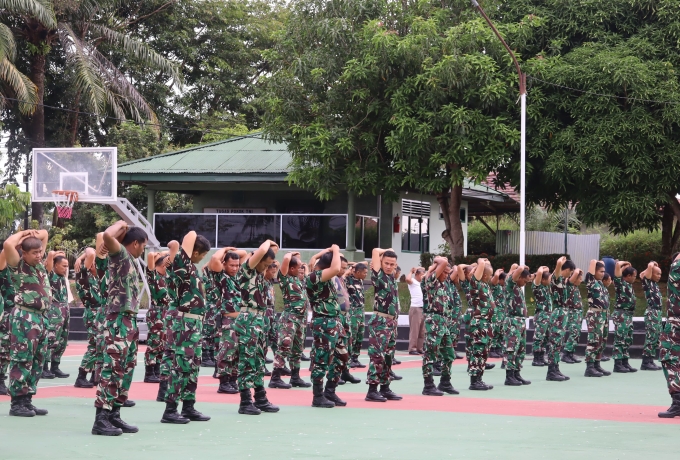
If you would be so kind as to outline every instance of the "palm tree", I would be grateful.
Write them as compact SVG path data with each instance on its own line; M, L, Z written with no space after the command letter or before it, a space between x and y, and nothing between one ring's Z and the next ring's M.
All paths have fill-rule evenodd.
M146 44L132 38L126 32L130 25L129 18L120 17L118 11L133 10L138 1L108 0L0 0L0 10L12 20L14 35L24 40L29 48L29 77L35 86L37 97L35 102L42 105L44 98L46 64L49 53L64 52L76 97L74 101L64 101L74 110L81 109L101 115L110 114L121 119L131 118L136 121L158 122L155 113L134 85L102 49L108 46L123 53L140 65L159 70L168 76L168 84L179 84L181 80L180 72L175 64L157 53ZM45 130L44 107L37 104L32 115L25 123L26 135L35 147L45 147ZM33 220L42 221L42 203L32 203ZM78 124L78 117L75 113L71 118L71 145L75 144L75 135Z

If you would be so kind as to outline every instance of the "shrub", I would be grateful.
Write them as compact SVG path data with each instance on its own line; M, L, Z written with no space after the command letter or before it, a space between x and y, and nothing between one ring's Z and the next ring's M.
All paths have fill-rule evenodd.
M490 256L486 254L481 254L479 255L470 255L457 258L455 262L458 264L471 264L475 262L481 257L488 258L494 269L502 268L505 270L509 270L513 263L519 263L519 254L509 254L494 256ZM557 261L563 254L547 254L543 255L525 255L525 264L533 271L537 270L541 266L547 266L551 268L551 271L555 266Z
M633 258L646 254L654 255L661 253L661 232L657 231L653 232L639 230L627 235L611 235L607 234L603 235L600 244L600 252L601 256L610 256L616 259L632 261Z

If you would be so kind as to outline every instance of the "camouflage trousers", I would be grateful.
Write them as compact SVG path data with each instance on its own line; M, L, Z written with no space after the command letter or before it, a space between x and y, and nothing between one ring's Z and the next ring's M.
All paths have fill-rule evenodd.
M552 310L550 321L550 328L548 331L548 336L550 351L548 357L549 364L554 365L560 363L560 355L566 332L568 319L568 312L566 308L557 307Z
M216 326L215 307L214 305L210 305L204 317L202 333L202 350L210 350L214 351L215 347L215 336L217 328Z
M262 337L266 335L265 326L265 318L262 313L257 314L250 312L241 312L233 324L233 328L238 337L238 382L239 390L243 390L258 387L264 387L264 367L263 354L259 345L267 340Z
M95 380L100 381L101 373L103 368L104 356L106 346L104 334L104 330L106 322L106 308L103 306L97 310L95 317L96 333L96 337L95 370Z
M483 376L488 355L489 347L493 334L491 322L485 319L471 318L468 335L469 349L468 372L469 376Z
M548 346L547 332L550 322L551 313L547 311L542 310L535 313L534 318L534 332L532 350L533 354L546 352L547 344Z
M218 348L217 361L217 371L219 376L230 376L234 378L238 377L238 355L239 337L233 327L235 319L223 315L221 320L220 335L219 333L220 340Z
M490 343L490 348L496 348L503 349L505 345L505 321L506 317L505 312L501 311L498 307L494 312L492 320L493 333L493 337Z
M425 313L424 321L426 334L424 344L424 349L422 369L423 378L427 379L433 375L433 367L434 363L441 360L442 364L442 377L450 377L452 364L455 359L455 352L453 338L449 324L448 318L436 313Z
M311 378L314 384L323 384L324 376L330 384L336 385L340 378L343 370L345 368L349 358L346 346L347 340L347 336L345 328L346 318L342 315L334 317L316 315L312 320L311 326L313 337L313 345L314 363Z
M472 310L468 308L464 314L462 320L465 325L465 331L464 335L466 359L469 363L471 359L472 342L470 334L470 327Z
M274 310L272 308L268 308L265 315L266 321L266 333L264 338L265 342L264 351L266 356L268 347L272 348L272 353L275 353L278 345L278 324Z
M98 310L93 310L89 308L86 308L83 315L84 326L85 326L87 333L87 347L80 364L80 368L88 372L94 372L96 368L97 356L97 344L99 328L97 322L97 316Z
M370 361L368 369L368 385L375 384L388 385L390 382L390 373L392 365L392 354L396 347L396 341L395 326L397 323L397 319L391 319L381 316L374 312L367 325L368 326L369 344L368 353Z
M643 356L651 357L655 358L659 350L659 343L662 326L662 309L655 309L647 308L645 315L645 341L643 349Z
M128 393L131 385L137 358L139 332L137 326L135 313L110 313L106 315L103 333L105 342L104 359L100 382L97 389L95 407L111 410L115 407L121 407L128 398Z
M164 328L163 319L163 312L161 307L152 306L148 310L146 316L146 321L148 333L146 342L147 346L145 353L145 365L150 366L154 365L162 360L163 349L162 336Z
M42 374L42 368L45 358L47 346L47 319L42 312L34 311L27 311L15 307L10 316L10 339L9 392L12 397L36 394L38 382Z
M11 311L0 310L0 375L4 376L7 372L10 360L10 325Z
M669 392L671 395L680 393L680 324L673 324L667 321L660 337L660 359L666 379Z
M68 343L68 339L70 319L70 310L67 303L59 304L54 302L49 308L46 315L49 322L47 335L48 343L47 361L59 363Z
M184 401L195 401L196 397L197 381L201 365L203 321L199 319L189 318L179 315L172 324L173 341L169 346L173 348L173 362L170 372L170 378L165 400L171 402Z
M348 352L351 357L357 358L360 354L365 331L365 316L363 308L351 308L349 317L350 325L350 336L348 339Z
M607 321L607 312L589 308L586 314L586 322L588 331L586 353L586 362L595 362L600 360L606 343L605 324Z
M516 316L507 316L504 321L504 337L505 335L504 349L507 360L507 370L520 371L526 354L526 321L524 317Z
M616 309L612 315L615 331L613 359L621 359L630 358L629 349L633 341L633 312L620 309Z
M161 360L161 373L160 377L161 381L165 381L169 380L171 370L174 357L174 348L170 346L173 342L173 337L172 326L178 316L178 310L174 309L165 310L163 317L163 332L161 339L163 354Z
M581 309L568 309L567 324L566 342L563 350L572 353L575 351L579 341L582 327L583 314Z
M303 315L295 312L284 311L278 321L279 328L278 335L278 344L274 359L274 368L283 368L287 359L290 364L291 369L299 369L301 356L304 346L304 336L305 328Z

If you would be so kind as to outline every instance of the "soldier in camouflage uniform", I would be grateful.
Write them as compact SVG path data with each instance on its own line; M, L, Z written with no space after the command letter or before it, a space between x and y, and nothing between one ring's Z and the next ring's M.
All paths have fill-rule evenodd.
M200 275L205 288L206 296L206 313L203 320L202 341L202 353L201 366L215 368L216 364L215 359L215 348L214 348L216 332L216 314L217 310L216 305L216 300L212 294L216 292L212 284L212 279L208 274L208 268L206 264L203 269Z
M645 313L645 341L643 349L643 356L641 370L661 370L661 367L655 364L654 360L659 350L659 341L662 325L662 298L658 283L661 277L661 270L656 262L650 262L646 270L640 273L640 276L647 303L647 307Z
M171 345L174 341L172 326L178 316L179 312L177 308L178 302L178 281L172 270L166 270L165 282L169 299L168 306L162 318L163 324L163 332L161 336L162 346L163 351L160 368L160 383L156 401L161 402L165 402L165 397L169 383L170 378L170 374L174 360L174 349ZM174 257L169 255L168 259L174 262Z
M143 275L140 264L136 259L143 254L147 241L147 234L139 227L129 227L124 221L118 221L107 229L103 234L104 245L108 253L108 292L104 330L105 349L101 379L98 386L95 403L96 415L91 434L100 435L115 436L125 433L134 433L138 431L137 427L129 425L120 418L120 409L127 400L137 358L139 332L136 321L141 293L139 283Z
M66 378L70 376L59 369L61 358L66 349L68 338L70 318L70 311L68 302L67 281L69 266L65 253L50 251L45 264L47 270L52 292L52 303L47 314L49 322L48 335L48 351L44 365L44 371L48 370L48 364L51 360L51 367L47 376L43 375L44 378Z
M672 404L668 410L657 414L661 418L672 418L680 415L680 252L672 255L667 287L668 295L667 320L660 338L660 357L669 392L672 399Z
M456 266L453 266L448 277L447 282L449 290L450 305L451 313L449 318L447 318L447 323L451 337L454 355L454 358L459 358L456 352L456 348L460 334L461 319L462 313L462 301L457 288L459 283L458 278L459 274Z
M551 274L548 267L542 265L537 271L531 286L536 305L534 317L534 332L532 350L534 358L531 366L545 366L545 361L544 359L548 342L547 337L547 332L550 322L550 318L552 311L552 298L550 294L550 280Z
M611 375L611 373L601 368L600 360L602 351L606 342L605 325L609 308L609 293L603 281L605 273L604 263L594 259L590 261L589 270L585 277L588 294L588 310L586 314L586 321L588 330L588 334L586 352L586 370L584 375L587 377L598 377Z
M497 269L490 283L491 293L496 306L492 320L492 332L493 336L490 342L489 358L504 358L503 350L505 345L504 332L505 327L506 303L505 293L506 279L506 273L501 269Z
M507 357L507 364L505 385L518 386L532 384L527 380L523 379L520 373L526 352L526 321L527 311L523 287L530 281L530 273L527 266L521 265L510 272L506 279L506 293L507 305L506 316L504 321L505 353Z
M8 390L4 382L8 373L10 358L10 320L14 306L14 297L15 295L11 272L6 261L4 251L0 255L0 303L3 307L0 311L0 395L9 395Z
M350 334L348 346L348 352L350 355L350 367L355 368L365 368L366 366L359 361L364 334L365 326L365 312L364 281L368 273L368 267L363 263L359 263L350 268L350 272L346 278L346 283L350 304L349 318L350 324Z
M12 235L4 243L4 252L7 265L11 271L15 292L15 306L11 313L9 328L10 332L10 361L9 368L11 405L9 414L13 416L30 417L37 415L47 415L47 410L39 409L32 405L32 397L37 391L37 385L42 373L42 366L46 351L47 320L45 314L51 303L51 292L47 271L41 263L49 236L45 230L27 230ZM20 257L17 247L21 248L22 253Z
M568 314L567 309L567 299L569 279L573 274L576 268L574 263L563 256L558 259L555 270L552 275L550 288L551 292L553 308L550 320L550 327L548 334L550 350L546 380L551 381L564 381L569 380L569 377L562 374L559 368L560 354L566 331Z
M90 373L94 376L96 370L98 330L96 322L96 318L98 311L101 306L101 298L99 294L99 288L95 270L95 260L96 254L94 248L87 248L77 259L74 266L75 274L75 284L77 293L84 307L83 321L87 331L88 342L86 351L81 361L77 378L75 382L74 386L80 388L92 388L95 384L87 380L87 374Z
M374 285L374 312L368 324L369 342L369 357L370 361L367 382L370 387L365 399L368 401L381 402L388 400L402 400L401 396L396 395L390 388L390 375L392 364L392 352L396 346L395 328L398 321L399 310L397 282L394 277L397 267L397 255L392 249L375 248L372 253L371 268L371 279Z
M571 278L567 288L567 323L565 336L566 340L565 344L562 350L561 361L570 364L582 362L574 356L574 352L579 341L582 323L582 319L583 303L579 287L583 279L583 275L581 270L577 269Z
M492 327L491 320L493 316L495 305L490 291L489 282L494 274L491 265L487 259L480 257L474 272L470 278L470 293L471 307L469 325L470 359L468 363L468 373L471 379L470 390L490 390L494 386L485 384L482 380L488 354L489 341L492 333Z
M267 239L242 265L237 274L237 284L241 293L241 310L233 326L234 330L238 335L239 344L238 349L238 385L241 398L239 409L239 414L258 415L262 412L278 412L279 408L268 401L263 379L264 375L264 364L259 346L262 341L263 334L266 334L264 317L267 306L268 284L264 278L264 271L273 263L278 247L277 243ZM251 398L250 388L254 388L255 404Z
M628 349L632 345L633 337L633 315L635 308L636 299L634 293L632 284L637 277L637 273L630 263L625 261L617 261L615 268L614 282L616 294L616 306L612 318L615 329L614 350L613 357L615 361L615 365L613 371L617 373L628 373L637 372L637 369L632 367L628 361L630 357Z
M195 409L197 381L201 363L203 336L203 318L206 312L206 296L202 277L195 264L201 262L210 249L210 242L204 237L191 230L183 239L181 246L175 241L168 243L172 264L170 268L177 282L178 312L172 323L172 342L168 345L173 348L173 360L167 392L165 396L166 407L161 420L162 423L185 424L191 421L207 421L211 418ZM177 410L179 400L183 403L180 415Z
M275 354L278 340L278 327L275 314L275 291L274 286L278 273L279 266L277 261L273 261L264 273L264 278L267 286L266 295L266 307L264 319L265 327L264 325L265 334L262 336L258 345L261 355L261 359L263 367L264 376L271 376L271 373L265 365L274 362L266 356L270 346L274 355ZM284 366L282 371L282 375L290 375L289 369Z
M146 314L147 334L145 357L145 370L144 383L160 383L160 364L163 354L163 333L164 329L163 318L170 301L166 281L167 266L172 263L167 253L148 252L147 257L147 265L145 273L150 294L150 304Z

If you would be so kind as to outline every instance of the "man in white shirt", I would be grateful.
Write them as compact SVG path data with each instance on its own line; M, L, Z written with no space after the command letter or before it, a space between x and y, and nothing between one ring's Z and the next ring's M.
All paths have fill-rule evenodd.
M410 326L409 339L409 354L414 355L422 355L425 335L423 308L423 293L421 287L421 281L425 273L425 269L421 267L413 267L404 279L408 285L411 300L409 312L409 322Z

